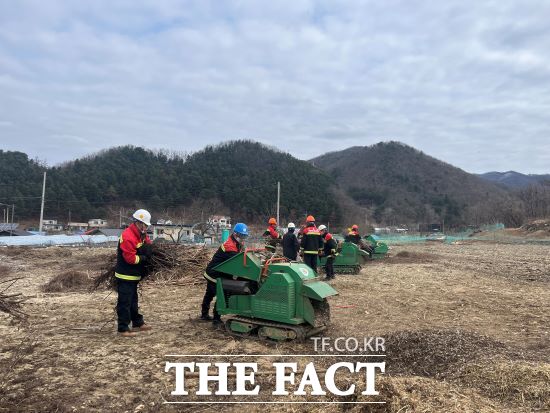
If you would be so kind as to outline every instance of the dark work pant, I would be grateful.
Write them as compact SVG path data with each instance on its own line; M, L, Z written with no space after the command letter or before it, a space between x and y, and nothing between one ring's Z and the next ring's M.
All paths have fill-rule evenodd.
M201 310L202 316L207 316L209 312L211 302L215 298L216 294L216 283L211 281L207 280L206 291L203 300ZM216 309L216 304L215 302L213 311L214 319L216 320L220 320L220 316Z
M318 255L316 254L310 254L304 253L303 259L304 257L304 263L314 270L316 273L317 271L317 267Z
M334 273L333 262L334 264L335 257L331 256L328 256L326 260L325 266L324 266L327 278L334 278Z
M120 279L117 279L118 301L117 300L118 331L121 332L128 331L130 322L132 322L132 327L139 327L144 324L143 317L138 311L138 293L137 291L138 281L128 281Z

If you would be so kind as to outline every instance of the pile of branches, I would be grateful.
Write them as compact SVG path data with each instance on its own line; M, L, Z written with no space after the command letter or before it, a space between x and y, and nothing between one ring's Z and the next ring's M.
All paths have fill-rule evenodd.
M17 281L22 278L15 278L13 279L6 280L4 281L0 281L0 285L4 286L5 284L9 284L0 291L0 311L1 311L10 315L16 319L21 320L25 319L28 315L22 311L22 304L25 300L21 293L17 293L9 294L6 291Z
M193 246L177 244L153 244L151 258L146 262L145 266L147 275L144 281L155 282L174 282L192 285L202 283L202 274L211 257L211 253L208 248L200 246ZM116 289L116 279L114 275L116 262L116 254L113 254L101 269L101 274L94 279L93 289L105 288Z

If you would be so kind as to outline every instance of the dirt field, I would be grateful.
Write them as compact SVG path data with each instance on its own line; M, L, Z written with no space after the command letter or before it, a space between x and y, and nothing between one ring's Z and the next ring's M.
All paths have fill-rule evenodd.
M379 397L349 396L346 401L383 400L385 405L345 404L313 405L315 409L327 411L426 412L515 412L550 411L550 252L548 247L473 242L453 245L433 244L393 247L390 258L366 265L359 276L341 275L332 284L340 293L331 302L332 326L324 335L332 337L383 336L386 340L386 374L378 378ZM166 354L313 354L312 342L275 345L229 337L196 320L203 291L203 285L143 284L140 306L147 322L155 329L132 339L118 337L115 331L114 310L116 295L107 291L44 293L42 287L55 276L66 271L79 271L92 277L112 249L51 247L42 249L0 249L1 278L24 277L9 289L28 297L23 309L30 315L26 322L18 322L0 312L0 412L33 411L111 411L146 412L244 410L240 405L170 405L162 402L175 399L170 394L174 385L173 373L164 373L165 362L183 359L167 359ZM287 404L283 405L248 405L245 410L310 411L312 404ZM304 365L310 357L280 357L256 358L267 371L273 361L298 361ZM319 367L338 361L346 361L335 356L321 359ZM256 381L268 383L274 378L267 373ZM340 400L329 396L310 400ZM304 401L296 395L285 401ZM253 360L234 356L231 361Z

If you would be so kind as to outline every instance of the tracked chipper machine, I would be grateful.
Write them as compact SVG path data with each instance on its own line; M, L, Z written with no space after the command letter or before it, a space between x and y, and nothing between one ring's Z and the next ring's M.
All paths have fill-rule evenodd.
M373 251L371 258L374 259L380 259L386 257L389 251L388 245L380 240L380 238L376 235L373 234L365 237L366 242L369 243Z
M339 244L338 255L336 255L333 265L335 273L344 274L359 274L363 264L369 259L369 255L367 251L363 250L356 244L348 241L346 241ZM324 266L326 262L326 257L321 257L319 261L320 265Z
M302 340L326 329L330 320L330 313L327 298L338 293L330 285L320 280L315 272L304 263L290 262L284 258L275 258L263 257L258 250L247 250L216 266L215 270L230 275L233 279L217 278L216 309L224 318L226 330L233 335L244 336L256 336L260 338L280 341L287 340Z

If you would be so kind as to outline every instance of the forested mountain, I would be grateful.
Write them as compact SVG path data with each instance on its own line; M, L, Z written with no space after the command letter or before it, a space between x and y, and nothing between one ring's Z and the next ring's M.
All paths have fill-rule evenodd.
M26 154L19 152L13 152L0 150L0 203L15 205L15 212L18 217L21 216L27 217L34 213L39 213L40 209L40 197L42 190L42 179L43 173L46 168L37 161L29 159Z
M308 212L316 214L320 219L337 221L340 215L337 203L333 198L325 196L326 191L334 186L330 176L307 162L298 160L289 155L252 141L235 141L204 149L188 157L167 154L129 146L119 147L48 169L45 217L67 221L70 209L73 221L97 217L113 216L120 207L132 208L143 206L153 211L156 216L176 216L187 219L198 219L203 215L219 212L228 212L236 219L251 221L264 221L266 217L275 213L277 181L281 181L281 216L290 219L298 219ZM22 153L0 151L0 202L15 203L17 217L38 218L43 172L45 168Z
M312 164L329 172L339 185L359 204L370 209L373 219L377 222L393 223L432 222L444 221L449 225L469 224L507 219L506 214L514 214L517 208L516 199L505 190L476 176L431 157L413 148L398 142L387 142L364 147L353 147L342 151L329 153L311 160Z
M541 175L531 174L524 174L513 171L509 171L505 172L489 172L477 175L486 180L504 185L511 188L523 188L531 185L542 184L546 184L550 183L550 174Z
M204 149L189 156L128 146L114 148L49 169L19 152L0 151L0 203L15 204L16 220L27 218L38 221L43 170L48 170L45 217L62 221L105 217L117 223L120 209L126 217L133 208L142 207L150 209L155 217L196 222L214 213L228 213L236 220L259 223L276 213L276 182L281 181L281 217L285 222L289 220L301 221L308 212L314 214L319 221L345 224L368 221L388 225L444 221L447 227L500 221L510 225L520 225L523 219L544 215L549 194L545 186L535 190L513 191L452 166L398 142L381 143L367 147L356 147L323 155L308 162L298 160L290 155L251 141L233 141Z

